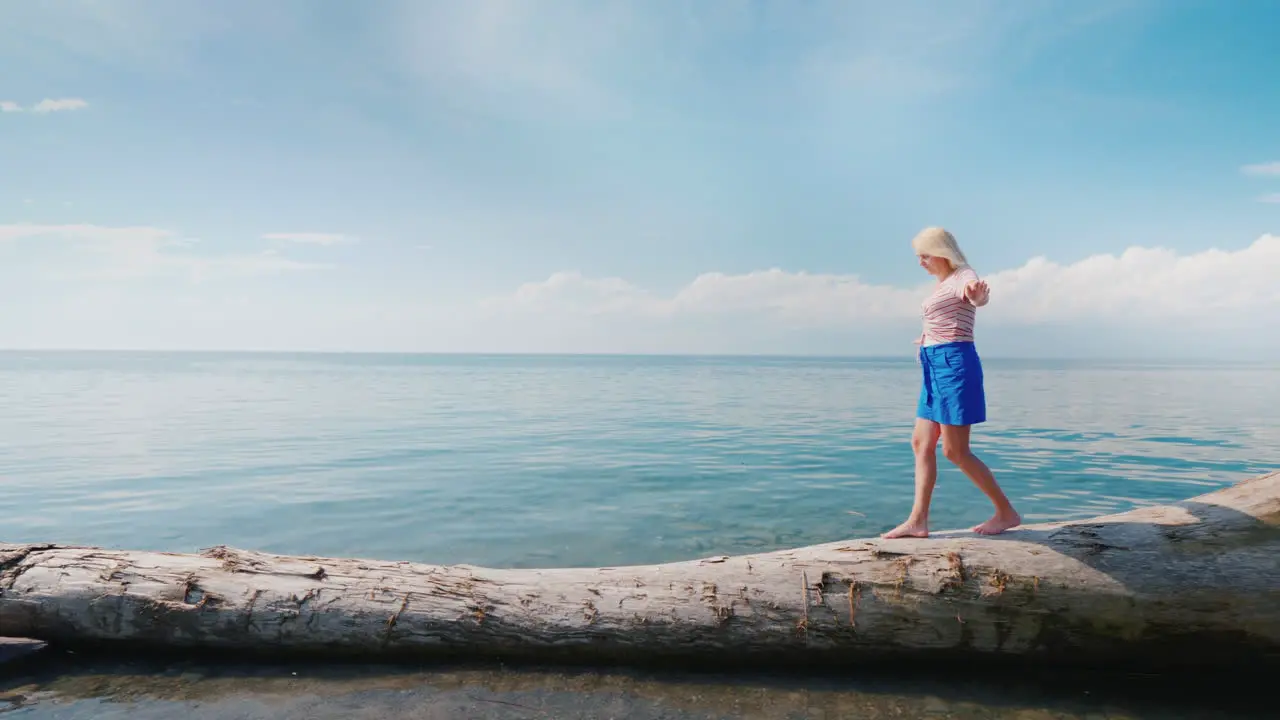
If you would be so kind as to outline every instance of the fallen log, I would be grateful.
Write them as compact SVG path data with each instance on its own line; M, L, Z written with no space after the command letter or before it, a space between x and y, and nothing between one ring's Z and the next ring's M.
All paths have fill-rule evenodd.
M944 532L927 539L856 540L767 553L633 567L517 569L272 555L219 546L196 554L121 551L47 544L0 544L0 633L61 643L303 654L310 657L471 658L642 664L657 660L712 661L716 667L738 662L853 661L892 657L1000 657L1067 662L1211 665L1280 658L1280 475L1274 472L1187 501L1086 520L1027 526L997 537Z

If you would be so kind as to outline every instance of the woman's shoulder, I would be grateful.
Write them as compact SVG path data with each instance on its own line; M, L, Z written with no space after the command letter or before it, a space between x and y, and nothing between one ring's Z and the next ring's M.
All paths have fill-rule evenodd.
M970 282L979 280L979 276L973 268L966 266L956 270L951 276L951 280L957 285L962 287Z

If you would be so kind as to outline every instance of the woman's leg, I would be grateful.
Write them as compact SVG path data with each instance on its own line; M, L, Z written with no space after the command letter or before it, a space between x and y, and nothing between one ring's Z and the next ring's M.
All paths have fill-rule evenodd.
M972 529L981 534L998 534L1020 524L1021 519L998 484L989 468L970 449L970 425L959 426L945 425L940 427L944 456L963 471L991 501L996 509L995 516Z
M936 483L937 473L936 447L940 436L940 427L937 423L917 417L912 437L912 447L915 458L915 493L913 507L909 517L902 525L882 535L885 538L916 537L928 537L928 516L932 493Z

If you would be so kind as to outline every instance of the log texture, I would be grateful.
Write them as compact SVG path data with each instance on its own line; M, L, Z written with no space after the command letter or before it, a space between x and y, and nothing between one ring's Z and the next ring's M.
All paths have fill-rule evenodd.
M1027 526L995 538L944 532L927 539L855 540L784 551L645 566L601 568L505 569L314 557L289 557L218 547L195 554L123 551L54 545L0 544L0 634L73 644L301 653L310 657L471 658L645 664L657 660L688 659L718 667L737 662L853 661L887 657L1014 657L1029 660L1209 665L1280 658L1280 473L1272 473L1187 501L1082 521Z

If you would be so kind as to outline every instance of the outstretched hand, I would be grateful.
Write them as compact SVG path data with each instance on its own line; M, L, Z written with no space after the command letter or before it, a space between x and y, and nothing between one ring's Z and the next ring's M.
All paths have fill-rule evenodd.
M965 286L964 291L965 299L976 306L980 306L984 305L988 302L990 290L988 284L983 280L975 280L970 282Z

